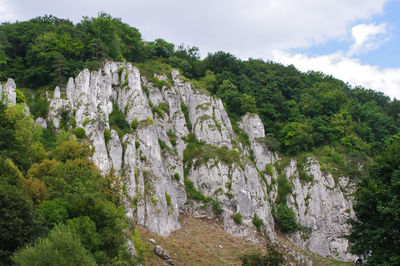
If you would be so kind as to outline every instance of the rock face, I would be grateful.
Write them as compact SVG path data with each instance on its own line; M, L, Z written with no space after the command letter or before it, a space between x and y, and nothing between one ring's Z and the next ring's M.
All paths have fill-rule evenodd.
M2 86L0 83L0 100L2 100L4 104L9 105L7 106L15 105L16 103L16 85L13 79L9 78L5 84Z
M329 256L346 260L353 260L355 257L347 253L348 241L342 236L350 229L346 223L347 219L354 216L350 195L353 189L349 183L348 178L342 177L338 178L336 182L330 173L322 173L319 162L309 158L304 168L313 181L308 182L302 182L299 178L298 169L294 160L290 161L289 165L285 170L286 177L291 180L294 189L288 200L290 205L296 212L297 219L302 226L311 229L311 232L305 237L298 233L292 235L292 240L298 244L307 248L323 256Z
M257 115L246 114L238 125L249 137L249 142L241 142L233 128L221 100L210 95L204 90L192 87L191 83L183 81L177 71L148 77L141 76L137 68L128 63L107 62L97 71L84 70L75 78L70 78L66 88L56 88L50 106L47 123L51 122L56 128L72 126L69 119L73 116L77 127L83 128L90 143L94 149L93 160L104 175L112 170L122 177L126 186L126 201L129 211L127 215L134 218L137 223L162 236L166 236L181 227L178 219L180 211L186 211L198 216L215 217L211 202L218 204L222 210L221 216L225 230L235 235L255 241L259 238L252 221L255 214L265 223L262 232L273 242L276 238L276 231L272 211L277 194L278 187L275 181L279 174L274 165L281 163L279 156L268 148L262 122ZM299 232L290 236L292 241L322 255L342 259L352 259L346 252L347 242L342 236L348 229L344 221L353 214L351 201L343 192L351 185L346 178L339 178L336 183L330 173L322 174L318 161L310 159L305 169L314 181L306 183L300 181L296 162L292 161L283 169L283 173L293 185L293 192L288 198L288 205L294 209L300 224L313 230L306 239ZM132 129L124 134L114 128L110 128L109 117L113 110L122 112ZM11 79L0 89L10 102L15 104L15 83ZM194 136L201 151L196 157L188 157ZM203 202L190 198L190 190L195 190L211 200ZM235 223L231 216L238 212L243 217L241 225ZM37 120L44 127L47 121Z

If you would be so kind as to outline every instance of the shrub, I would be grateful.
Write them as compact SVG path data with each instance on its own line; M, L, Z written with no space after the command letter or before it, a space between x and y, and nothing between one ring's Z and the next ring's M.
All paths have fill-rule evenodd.
M286 178L286 177L281 176L279 177L278 178L278 194L276 199L276 203L278 204L282 202L282 203L286 203L286 199L288 195L292 192L293 188L293 186Z
M77 234L73 233L67 226L59 226L52 230L47 238L37 241L34 245L30 246L29 245L15 253L12 259L16 265L91 265L96 265L95 260L83 246Z
M179 182L180 180L180 175L177 173L174 174L174 179Z
M264 173L270 176L273 176L273 168L271 164L266 164L264 171Z
M171 199L170 195L166 192L165 193L165 197L167 205L170 206L171 204Z
M69 123L72 128L75 128L76 126L76 120L74 116L71 116L70 119Z
M262 219L258 217L259 216L255 213L253 217L253 220L252 221L255 226L257 230L257 231L261 231L262 227L263 229L264 224Z
M160 146L161 150L170 150L170 149L164 141L159 138L158 141L158 142Z
M223 209L221 203L217 200L213 200L212 203L212 208L213 212L217 215L221 214L223 211Z
M241 224L242 222L242 214L241 216L240 212L236 212L238 213L233 214L233 216L232 216L235 223L237 224Z
M296 216L295 213L292 208L290 208L285 204L282 203L278 205L275 215L275 219L277 223L280 227L283 232L294 232L298 230L299 226L296 220Z
M243 266L263 265L270 266L276 266L283 265L285 261L285 259L281 250L279 250L277 244L268 244L266 247L267 251L263 256L259 251L255 251L251 253L247 254L244 255L240 257Z
M137 150L140 146L140 143L137 139L135 142L135 147Z
M169 113L169 107L168 103L164 102L161 102L158 106L159 109L166 113Z
M125 116L122 111L119 110L116 103L113 106L113 110L109 116L109 119L110 127L115 126L121 130L122 130L123 133L128 133L130 129L130 126L128 122L126 121Z
M192 125L190 120L189 113L187 106L183 103L181 103L181 109L184 114L185 119L187 127L189 131L192 131Z
M134 119L133 119L130 125L132 130L135 131L137 128L139 124L139 122L136 118Z
M209 201L210 200L203 195L205 194L203 194L195 188L193 183L190 179L186 178L184 179L185 189L188 197L193 199L206 202L207 201Z
M16 102L19 103L26 103L26 99L24 94L23 93L23 92L18 89L16 89Z
M111 138L111 131L109 129L105 129L104 131L104 135L105 143L108 144L108 143Z
M86 134L85 129L84 129L80 127L78 128L77 128L72 131L75 136L79 139L83 139L86 138Z
M38 92L34 97L28 97L28 105L31 113L35 118L40 117L46 117L49 109L49 103L46 98L42 98Z
M172 131L174 130L169 129L167 132L167 136L168 136L170 141L173 146L176 146L177 142L176 141L176 136L174 132Z

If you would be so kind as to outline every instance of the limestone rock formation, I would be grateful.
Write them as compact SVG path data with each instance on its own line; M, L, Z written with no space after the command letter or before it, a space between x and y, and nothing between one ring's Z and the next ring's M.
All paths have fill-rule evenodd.
M9 106L17 104L16 103L16 85L13 79L9 78L5 84L2 86L0 83L0 100L4 101L2 102Z
M238 125L249 137L249 143L241 142L232 127L231 122L220 99L214 97L204 90L192 87L192 83L184 81L176 70L153 77L140 76L139 69L129 63L106 62L98 71L83 70L74 78L70 78L66 88L56 88L51 99L48 118L36 120L44 127L50 122L57 128L69 126L66 117L75 117L76 127L84 128L88 141L94 149L93 160L103 174L113 171L122 177L126 186L126 204L129 210L128 216L134 218L137 223L162 236L166 236L181 227L178 217L181 210L200 216L214 217L219 215L222 219L225 230L235 235L258 242L259 236L252 222L255 214L264 221L262 231L271 241L276 241L276 228L272 212L278 189L276 179L283 174L293 185L293 192L288 198L288 204L295 210L298 223L312 230L306 239L301 233L291 234L290 240L319 254L340 259L351 259L352 255L346 254L347 242L342 236L348 229L344 221L353 214L351 199L346 192L351 190L351 182L345 177L334 179L331 174L322 172L318 161L310 158L304 170L312 177L312 183L300 180L296 162L292 160L279 174L275 167L281 160L278 155L269 149L266 141L263 123L257 115L247 113ZM109 118L114 109L122 112L129 124L137 124L128 132L120 132L116 127L110 127ZM15 104L15 83L10 79L0 90L10 104ZM197 157L187 158L194 137L197 142ZM239 212L243 218L241 224L236 224L231 217ZM193 191L202 195L204 202L193 200L191 195ZM211 202L220 206L222 214L214 214Z

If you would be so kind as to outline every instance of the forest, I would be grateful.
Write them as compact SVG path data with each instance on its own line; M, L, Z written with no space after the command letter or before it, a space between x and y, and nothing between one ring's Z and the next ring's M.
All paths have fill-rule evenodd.
M260 59L241 60L231 54L221 51L209 54L202 60L198 48L181 45L177 46L162 39L143 41L140 32L135 28L105 13L101 13L96 17L84 17L78 24L52 16L37 17L32 20L0 24L0 81L4 82L10 77L14 79L18 88L26 88L32 95L17 94L19 103L27 102L33 115L37 117L47 113L48 103L40 97L33 97L57 86L64 87L68 78L76 76L84 67L96 71L105 59L131 62L146 71L166 66L177 69L197 86L222 99L235 129L236 122L247 112L257 113L263 122L267 136L265 140L270 148L285 156L298 156L305 153L315 154L333 165L334 170L341 168L350 177L359 179L361 188L356 197L356 212L361 220L351 222L355 228L350 237L354 252L367 255L369 250L363 246L368 239L381 239L400 222L399 183L398 166L400 162L397 153L388 154L388 147L396 147L400 139L400 102L370 88L354 87L331 76L318 72L300 72L293 65L288 66ZM121 200L122 182L112 174L103 178L90 160L91 148L75 139L73 132L56 135L53 128L41 129L24 112L22 104L10 108L0 103L0 207L2 215L0 219L0 263L26 265L31 261L46 257L57 260L57 255L50 251L58 246L68 246L60 252L71 252L71 261L65 262L80 265L104 264L125 265L142 259L140 255L132 258L123 238L123 232L128 232L137 240L135 228L125 216ZM374 207L385 202L391 203L369 211L379 217L384 212L391 220L384 233L368 230L381 222L362 223L368 219L366 201L371 200L377 192L383 199L372 203ZM378 253L380 257L400 260L397 253ZM383 240L371 243L378 250L389 242ZM398 226L394 242L400 246ZM138 239L134 244L140 254L141 245ZM394 200L384 196L389 190ZM371 174L364 171L371 165ZM370 235L360 236L367 231Z

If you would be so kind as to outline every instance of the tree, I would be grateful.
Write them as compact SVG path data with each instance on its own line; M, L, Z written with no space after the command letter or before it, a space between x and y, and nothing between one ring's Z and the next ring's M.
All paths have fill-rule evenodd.
M15 186L7 184L4 181L0 183L0 259L0 264L9 264L9 259L13 252L25 245L44 233L44 227L42 227L42 218L39 212L34 207L32 201L28 199L20 189Z
M376 158L376 163L371 167L369 175L362 177L357 191L355 195L355 200L354 209L356 217L348 222L352 226L348 237L350 244L350 251L354 254L366 257L368 265L400 265L400 164L400 142L396 141L387 146L383 154Z
M30 265L58 265L62 266L77 265L97 265L94 259L87 250L83 247L78 235L71 230L68 226L58 226L52 230L47 238L39 240L32 246L29 245L23 249L19 250L13 257L12 260L15 265L27 266Z

